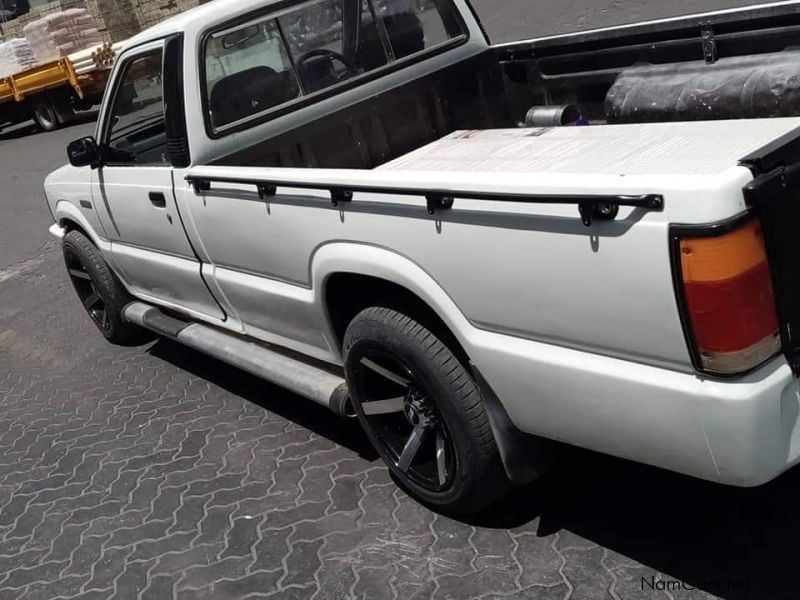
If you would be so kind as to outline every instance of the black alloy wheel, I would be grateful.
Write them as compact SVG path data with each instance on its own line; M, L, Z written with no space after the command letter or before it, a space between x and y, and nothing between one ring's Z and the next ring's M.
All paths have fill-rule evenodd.
M69 249L65 249L64 255L69 277L82 304L92 320L101 331L106 332L110 331L111 323L105 299L80 256Z
M441 492L451 484L454 476L457 457L450 433L442 416L425 385L409 366L379 350L364 352L356 369L358 375L362 401L359 407L379 447L379 452L393 463L397 469L416 484L432 492Z
M125 345L137 344L146 341L153 337L147 331L125 320L123 316L124 308L133 300L123 285L107 264L97 247L80 231L74 230L69 232L63 237L62 248L67 273L81 303L93 322L109 342Z
M475 513L497 500L507 491L509 485L480 391L470 372L443 339L450 339L445 332L439 336L415 319L396 310L373 306L364 310L353 319L345 332L343 350L346 375L354 409L368 438L385 463L397 484L413 497L434 510L455 514Z

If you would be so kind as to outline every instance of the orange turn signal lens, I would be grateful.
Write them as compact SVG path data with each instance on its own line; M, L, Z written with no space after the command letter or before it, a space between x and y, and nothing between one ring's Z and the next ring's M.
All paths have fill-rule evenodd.
M749 270L767 262L766 252L760 226L757 222L753 221L732 232L718 237L708 237L688 238L681 241L681 258L685 282L717 282L734 278Z

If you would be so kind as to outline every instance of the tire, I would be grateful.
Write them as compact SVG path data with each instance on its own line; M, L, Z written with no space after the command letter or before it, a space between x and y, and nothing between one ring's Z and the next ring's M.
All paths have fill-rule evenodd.
M62 248L68 275L80 300L92 321L109 342L121 345L128 345L146 340L148 336L146 331L135 325L125 321L122 316L122 311L132 300L122 284L108 266L99 251L83 233L74 230L67 233L63 239Z
M59 126L59 121L57 112L50 102L45 99L40 99L35 102L33 112L33 119L39 128L43 131L47 132L56 130Z
M509 486L479 389L469 372L448 346L432 332L410 317L394 310L378 307L365 309L350 323L344 338L345 371L356 414L370 441L385 462L398 485L419 501L437 511L456 515L476 513L500 499L508 491Z
M63 103L54 107L56 113L58 126L66 126L72 123L76 118L76 111L74 107L66 103Z

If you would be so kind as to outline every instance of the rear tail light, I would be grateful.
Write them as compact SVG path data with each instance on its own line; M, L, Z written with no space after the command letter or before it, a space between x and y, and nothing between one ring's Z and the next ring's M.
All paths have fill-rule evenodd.
M678 267L687 332L698 369L712 374L729 375L743 373L760 365L777 354L781 348L778 317L767 255L760 225L757 221L749 220L733 230L720 235L696 235L696 231L685 237L678 235L676 239L680 258Z

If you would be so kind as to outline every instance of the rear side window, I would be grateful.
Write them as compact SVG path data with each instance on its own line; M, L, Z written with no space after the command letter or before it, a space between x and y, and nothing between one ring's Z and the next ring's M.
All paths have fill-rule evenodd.
M214 36L207 42L205 62L208 100L213 125L216 129L285 103L300 96L300 88L290 58L276 22L271 20Z
M311 94L389 63L389 57L367 0L321 0L293 11L279 18L279 22L288 42L305 94Z
M466 36L463 22L451 0L315 0L282 11L267 18L211 34L205 43L205 98L211 130L218 133L231 129L301 97L309 96L388 66L394 62Z
M451 0L373 0L376 12L388 36L395 58L399 59L436 46L458 37L464 33L462 22Z

